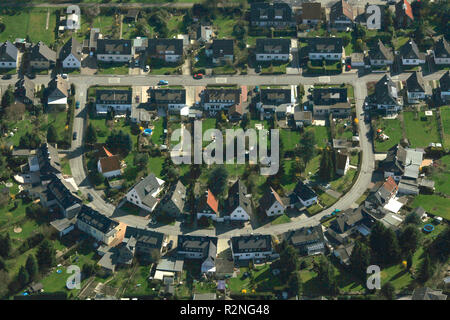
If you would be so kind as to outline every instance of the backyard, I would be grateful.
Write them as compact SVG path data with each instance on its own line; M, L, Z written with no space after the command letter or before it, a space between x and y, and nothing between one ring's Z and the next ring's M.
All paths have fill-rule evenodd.
M450 106L444 106L440 108L440 115L442 120L443 130L444 141L443 142L445 148L450 148Z
M426 116L424 112L418 112L418 113L410 111L404 111L403 114L403 118L405 129L405 135L409 140L412 148L421 147L427 147L431 142L436 143L441 141L438 131L438 124L434 110L432 116Z
M395 145L399 143L402 138L402 132L401 123L399 119L385 119L379 118L374 121L373 125L374 133L379 129L381 129L383 133L389 137L388 139L383 141L379 138L375 138L375 152L386 152Z

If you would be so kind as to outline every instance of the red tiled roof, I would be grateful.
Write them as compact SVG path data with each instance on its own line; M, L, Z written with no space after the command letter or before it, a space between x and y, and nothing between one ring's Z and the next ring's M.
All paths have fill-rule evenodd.
M217 214L218 214L218 202L217 200L210 190L208 188L207 203L212 210Z
M120 161L118 157L119 156L110 156L99 159L103 174L104 173L119 170L121 169Z
M276 200L283 206L284 206L284 204L281 198L277 192L271 187L270 188L272 193Z
M112 157L114 155L110 152L103 146L103 148L105 152L105 153L108 157Z
M396 183L392 177L390 175L384 183L382 187L390 193L394 193L393 192L398 189L398 187Z
M414 20L413 14L412 12L412 8L410 4L407 0L403 0L405 14L413 20Z

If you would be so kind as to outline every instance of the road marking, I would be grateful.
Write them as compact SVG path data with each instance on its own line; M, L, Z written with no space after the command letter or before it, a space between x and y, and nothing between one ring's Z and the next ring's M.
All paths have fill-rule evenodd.
M329 76L323 76L319 77L319 82L324 83L329 83L331 79L330 78Z
M216 78L216 83L221 84L227 83L227 78Z
M120 79L119 77L116 77L112 78L108 78L108 82L111 84L116 84L120 83Z

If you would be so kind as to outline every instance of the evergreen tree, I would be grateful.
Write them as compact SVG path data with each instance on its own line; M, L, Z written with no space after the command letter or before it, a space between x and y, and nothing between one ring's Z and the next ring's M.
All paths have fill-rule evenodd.
M222 166L218 166L210 173L208 181L208 187L214 195L221 195L225 190L228 177L228 173L224 167Z
M295 272L298 270L299 265L298 254L296 249L291 245L289 245L284 241L283 249L280 252L280 260L281 278L285 281Z
M51 143L56 143L58 140L58 134L54 126L52 124L48 126L47 133L47 141Z
M391 282L387 282L381 287L380 294L389 300L394 300L395 298L395 288L392 284Z
M367 276L367 268L370 264L370 251L368 247L364 244L357 240L350 257L350 263L352 271L356 275L361 279L365 280Z
M55 254L53 246L49 240L45 239L38 248L36 256L40 271L41 270L42 271L47 269L54 265L55 261Z
M4 260L1 256L0 258L0 270L6 270L6 265Z
M89 124L86 130L85 141L88 144L95 144L97 141L97 133L95 129L92 124Z
M30 279L29 276L29 275L25 267L23 266L21 266L19 270L18 277L18 281L21 286L22 287L23 287L28 284Z
M288 289L290 294L294 296L295 296L299 295L302 290L302 284L300 276L298 272L294 272L289 276L288 283Z
M335 175L335 168L333 160L333 151L328 148L327 148L322 151L322 155L320 163L319 172L319 176L322 180L327 181L329 181L333 179Z
M25 267L29 275L30 280L34 280L38 273L38 266L37 261L34 255L29 255L26 261Z
M401 232L399 236L399 242L401 247L402 253L407 254L413 253L417 250L419 243L420 235L418 230L416 226L412 225L407 225Z
M313 132L314 131L306 131L302 136L299 143L298 152L299 156L302 158L305 165L315 156L315 143L316 145L315 136Z
M11 241L9 233L6 233L5 237L0 235L0 256L4 258L6 258L10 255L12 247Z
M430 279L433 273L433 270L430 257L428 253L425 253L425 256L423 261L420 267L418 274L418 280L423 283Z

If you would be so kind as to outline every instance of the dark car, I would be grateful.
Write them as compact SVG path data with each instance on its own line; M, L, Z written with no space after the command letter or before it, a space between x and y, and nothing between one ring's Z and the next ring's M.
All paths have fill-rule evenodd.
M77 132L74 132L73 135L73 140L76 140L77 138Z
M80 102L78 101L76 101L76 109L79 109L80 107Z
M3 76L2 79L5 80L11 79L13 77L9 74L7 74Z
M36 76L34 73L32 73L28 75L29 79L33 79L37 77Z
M88 193L87 197L89 201L93 201L94 199L91 193Z
M169 244L168 242L167 250L171 250L173 246L173 240L170 240Z

